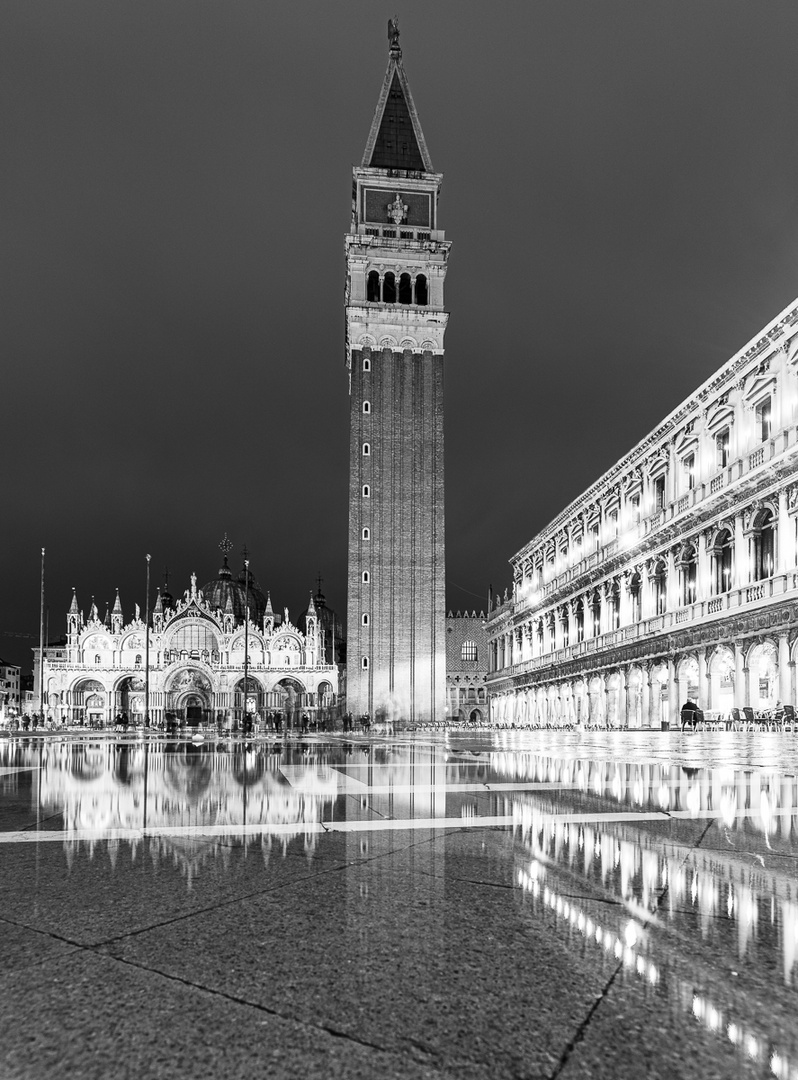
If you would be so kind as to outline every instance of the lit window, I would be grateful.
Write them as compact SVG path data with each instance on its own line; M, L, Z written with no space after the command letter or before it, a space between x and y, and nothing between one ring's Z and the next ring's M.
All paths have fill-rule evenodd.
M362 583L369 583L370 579L370 576L368 571L363 571L362 574Z
M369 625L369 616L367 613L363 613L361 619L361 623L364 627Z
M640 503L640 495L638 494L631 498L630 503L630 509L631 519L634 524L639 524L641 516Z
M664 509L666 496L666 477L664 473L656 477L654 481L654 506L656 510Z
M478 656L476 643L470 640L463 643L461 649L461 661L477 661Z
M371 410L370 402L366 399L363 403L362 410L364 414L370 414Z
M683 459L683 464L686 480L687 490L693 490L695 486L695 454L690 454Z
M370 444L367 442L363 443L362 452L363 456L370 456Z
M362 540L370 540L370 530L368 527L364 527L362 531Z
M362 491L362 495L365 499L370 497L370 489L369 485L363 485Z
M718 468L724 468L728 466L730 454L730 428L726 428L715 436L716 449L716 463Z
M771 422L771 399L769 396L757 406L756 413L756 418L760 441L765 441L770 438L772 425Z

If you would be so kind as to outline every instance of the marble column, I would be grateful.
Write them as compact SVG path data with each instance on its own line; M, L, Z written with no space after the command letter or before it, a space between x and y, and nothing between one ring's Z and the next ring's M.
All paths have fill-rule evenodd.
M794 567L794 533L793 522L789 515L786 489L782 489L778 496L778 529L776 537L776 568L778 573L785 573Z
M678 683L675 663L672 658L668 658L668 718L671 726L678 724L679 720Z
M792 693L788 634L785 632L778 635L778 657L779 679L779 697L783 705L792 703Z
M748 695L746 681L746 670L744 666L743 642L734 641L735 671L734 701L735 707L741 709L748 704Z
M698 670L699 704L702 709L710 708L709 693L709 685L707 673L707 662L706 649L703 648L698 651Z
M641 695L642 696L641 707L641 723L647 726L651 726L651 677L649 668L645 665L642 670Z
M696 601L700 601L708 598L712 595L711 562L707 548L707 531L702 531L698 537L697 577L696 586Z
M627 674L625 669L621 668L619 672L617 722L619 727L623 728L628 726L628 695Z
M748 541L744 534L742 513L736 513L734 519L734 549L733 588L740 588L748 583L749 564L748 551Z

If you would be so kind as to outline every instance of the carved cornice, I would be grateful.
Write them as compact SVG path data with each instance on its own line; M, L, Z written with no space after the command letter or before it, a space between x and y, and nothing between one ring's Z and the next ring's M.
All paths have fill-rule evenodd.
M774 607L658 635L652 635L640 642L633 642L517 675L503 676L501 672L489 673L488 680L490 693L496 693L509 688L517 689L548 684L566 679L585 679L628 664L649 665L669 660L677 661L697 649L738 645L745 653L753 645L775 632L787 633L790 645L796 636L788 631L794 630L798 606L794 603L784 603Z

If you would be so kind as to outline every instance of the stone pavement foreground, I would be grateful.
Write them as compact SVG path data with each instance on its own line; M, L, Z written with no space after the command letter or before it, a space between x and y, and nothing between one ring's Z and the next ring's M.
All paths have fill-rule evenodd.
M89 736L13 738L0 741L0 932L2 939L0 1074L1 1078L98 1077L565 1077L779 1077L798 1080L798 737L790 733L588 733L540 731L384 737L313 736L247 744Z

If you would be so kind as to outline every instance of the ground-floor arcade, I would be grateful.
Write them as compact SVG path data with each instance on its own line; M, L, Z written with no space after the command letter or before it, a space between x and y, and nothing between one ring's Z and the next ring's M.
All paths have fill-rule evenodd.
M101 728L115 725L121 716L132 725L142 725L146 714L153 726L165 726L171 721L196 726L236 727L248 713L257 724L279 716L284 723L292 724L306 714L314 721L327 717L336 706L336 671L273 670L249 672L245 681L242 670L217 671L202 663L178 664L171 670L153 672L148 680L143 671L121 674L75 672L62 689L55 678L50 678L46 700L46 718L58 724Z
M617 728L657 727L677 720L681 705L688 699L698 702L704 711L727 717L732 709L750 706L756 712L774 709L777 703L795 704L797 698L796 665L798 658L798 633L782 627L774 632L743 633L722 641L678 641L668 638L648 643L648 655L629 655L630 650L610 650L586 663L536 671L532 676L492 681L490 688L490 715L492 724L522 727L553 727L583 725Z

